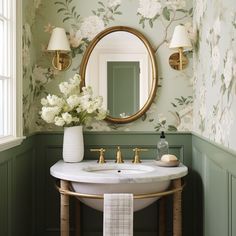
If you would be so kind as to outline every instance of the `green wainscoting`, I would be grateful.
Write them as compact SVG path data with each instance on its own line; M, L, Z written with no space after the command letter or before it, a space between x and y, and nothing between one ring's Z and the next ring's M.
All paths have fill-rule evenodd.
M0 236L59 236L59 195L54 186L55 180L49 175L49 169L57 160L61 160L63 133L40 133L28 138L19 146L0 153ZM189 174L186 179L187 185L184 190L183 215L183 236L236 236L236 154L229 151L195 135L188 133L172 133L166 135L170 145L170 152L178 156L184 164L189 167ZM138 132L109 132L105 133L99 132L88 132L84 134L85 144L85 159L96 159L98 154L90 153L89 148L102 147L107 149L106 155L107 159L114 159L117 145L120 145L125 159L131 159L133 155L132 148L137 147L149 148L148 152L141 153L143 159L154 159L156 152L156 143L159 138L158 133ZM134 214L134 236L157 236L158 226L158 202ZM82 205L81 214L82 236L102 236L102 213ZM76 200L71 198L71 236L75 235L76 217ZM167 236L172 236L171 221L167 220ZM171 219L171 210L168 206L168 218ZM167 198L170 203L171 198Z
M37 145L36 149L37 157L36 165L37 171L37 233L38 236L47 235L59 235L59 195L54 186L54 180L49 173L50 168L57 160L61 159L62 145L62 134L58 133L45 133L36 135L36 141ZM98 153L91 153L88 149L101 147L106 148L106 159L115 159L116 149L118 145L121 147L124 159L132 159L133 155L133 147L140 147L147 148L150 150L141 154L142 159L154 159L156 155L156 144L159 138L159 134L155 133L139 132L88 132L84 134L85 146L85 159L97 159ZM175 133L173 134L167 134L166 137L170 145L170 152L178 156L184 164L190 167L190 173L187 178L187 186L184 191L184 236L193 235L193 193L191 173L191 157L192 153L191 146L191 134L187 133ZM158 204L156 203L151 206L139 212L135 213L134 222L134 236L157 236L158 224ZM102 236L102 213L82 205L82 236ZM168 220L167 229L167 236L172 236L171 224ZM74 217L75 214L72 210L72 222L75 222ZM74 201L72 203L73 209L75 209ZM169 218L171 218L171 213L169 210ZM74 227L72 223L72 232Z
M34 137L31 137L26 140L19 146L0 153L0 236L23 236L35 235L35 218L36 214L35 203L35 182L35 148Z
M200 137L193 135L192 142L193 153L192 166L193 170L195 194L194 195L194 200L196 212L194 221L196 222L195 227L196 235L213 236L236 236L236 230L235 224L236 220L236 170L236 153L230 152L226 149L216 145Z

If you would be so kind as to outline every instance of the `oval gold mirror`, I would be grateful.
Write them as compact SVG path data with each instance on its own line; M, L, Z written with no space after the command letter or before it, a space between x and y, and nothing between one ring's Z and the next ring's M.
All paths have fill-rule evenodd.
M109 114L106 118L107 121L118 123L127 123L135 120L142 116L150 107L156 95L157 85L157 65L153 49L147 39L138 31L132 28L121 26L116 26L107 29L97 35L89 45L83 57L80 68L80 74L84 85L88 85L92 86L95 95L99 95L103 96L104 108L108 110Z

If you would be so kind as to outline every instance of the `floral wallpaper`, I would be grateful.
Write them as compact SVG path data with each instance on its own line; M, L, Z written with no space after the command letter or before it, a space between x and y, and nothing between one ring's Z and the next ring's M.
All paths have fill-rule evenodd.
M28 134L35 131L46 130L54 130L56 127L47 125L40 117L39 112L41 108L40 100L47 94L58 93L58 84L63 81L67 81L71 77L78 71L83 54L90 42L96 35L104 29L116 25L123 25L135 28L142 32L150 41L156 54L157 59L159 84L157 95L153 104L146 114L137 121L127 124L120 125L110 124L103 121L97 121L88 125L86 129L94 131L99 130L108 131L112 130L135 131L157 131L161 130L178 131L188 131L192 129L193 106L193 78L191 52L189 53L190 63L187 69L183 71L176 71L171 68L168 63L168 58L174 52L168 48L168 44L172 35L175 26L180 23L185 25L188 31L190 37L194 40L194 36L192 28L192 19L193 9L191 0L94 0L89 1L83 0L54 0L50 1L42 0L26 0L23 7L24 11L23 28L23 61L24 95L23 101L24 107L24 133ZM57 26L65 28L71 48L72 64L69 70L64 72L58 72L51 67L51 62L52 56L46 50L52 29ZM216 35L218 32L212 29L209 33L209 37L216 37L215 42L208 42L216 61L218 51L214 48L220 39ZM224 64L228 64L233 52L227 51ZM226 95L233 85L229 84L221 89ZM204 12L199 12L200 18L204 16ZM201 92L202 97L206 96L203 89ZM204 126L204 121L200 121L201 125ZM224 74L228 80L229 75ZM226 78L221 77L221 81Z
M194 6L195 10L194 15L194 28L198 38L195 43L194 78L194 121L193 130L198 133L209 139L232 149L236 150L236 144L234 136L236 132L236 85L236 46L235 42L236 36L236 6L234 0L216 1L196 0Z

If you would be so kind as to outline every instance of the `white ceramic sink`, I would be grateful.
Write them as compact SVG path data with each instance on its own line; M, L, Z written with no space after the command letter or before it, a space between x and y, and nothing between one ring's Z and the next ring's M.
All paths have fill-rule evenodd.
M78 163L67 163L60 161L51 167L50 171L51 175L57 178L70 181L75 192L91 194L118 193L127 193L140 194L161 192L167 189L171 180L185 176L187 173L187 167L181 165L178 167L161 167L157 166L156 161L151 160L138 164L134 164L127 161L123 164L117 164L113 162L109 162L105 164L99 164L94 161L85 161ZM156 201L159 198L150 198L146 199L134 200L134 210L136 211L142 209ZM79 198L80 201L93 208L102 211L103 207L103 201L94 199L83 198Z

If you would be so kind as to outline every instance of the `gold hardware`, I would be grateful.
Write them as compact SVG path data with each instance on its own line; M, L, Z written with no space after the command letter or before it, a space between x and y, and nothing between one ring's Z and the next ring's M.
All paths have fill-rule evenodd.
M182 47L177 50L180 52L176 53L178 52L171 54L173 55L170 55L169 59L169 63L172 68L176 70L182 70L186 68L188 64L188 59L185 55L183 51L183 48Z
M120 147L118 145L116 156L116 161L114 162L119 163L124 163L122 156Z
M100 164L102 164L106 163L104 155L105 149L101 148L99 149L90 149L90 151L95 152L100 152L100 154L99 158L97 162Z
M178 187L174 186L172 186L169 190L162 192L150 193L144 194L140 194L134 195L134 199L143 199L157 197L161 197L173 194L178 192L182 192L182 191L185 186L187 184L183 181L182 185ZM96 199L102 199L104 198L103 194L90 194L75 192L74 193L73 188L70 182L70 190L72 191L61 189L56 183L56 189L62 194L79 197L85 198Z
M140 157L139 154L141 151L148 151L148 149L144 149L136 148L132 150L135 152L135 155L132 162L133 163L138 164L136 163L141 163Z
M56 53L53 57L52 62L53 67L58 70L61 71L67 70L70 66L72 61L70 56L67 54L60 51L56 51Z

